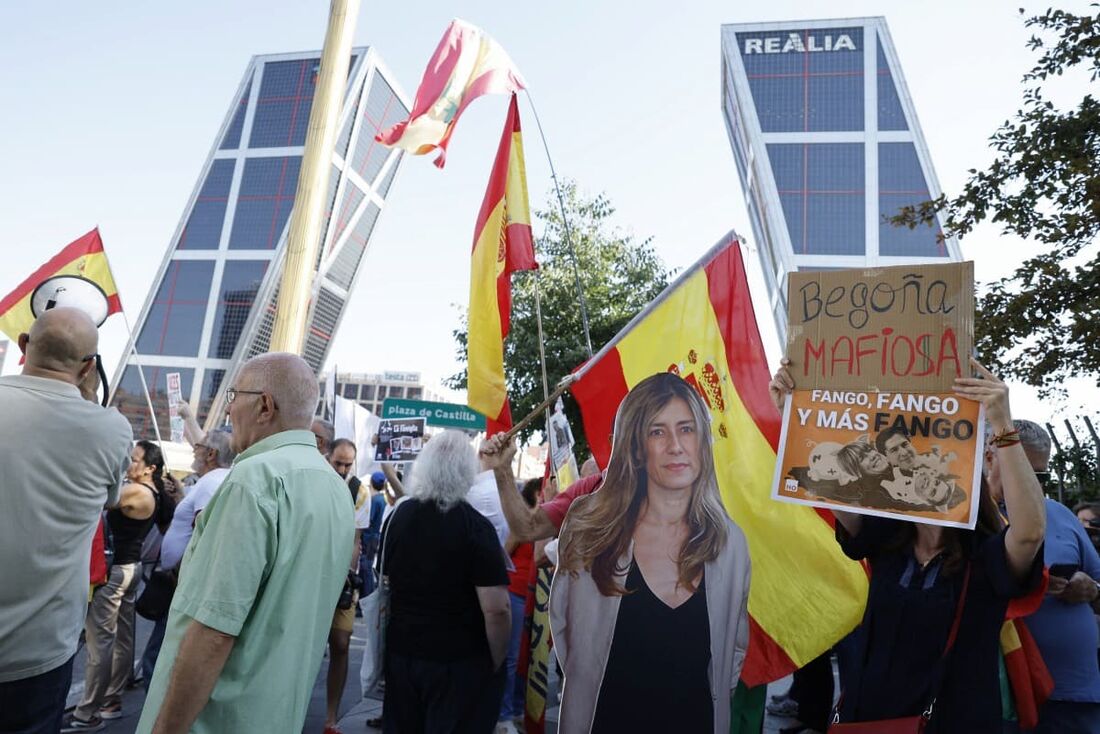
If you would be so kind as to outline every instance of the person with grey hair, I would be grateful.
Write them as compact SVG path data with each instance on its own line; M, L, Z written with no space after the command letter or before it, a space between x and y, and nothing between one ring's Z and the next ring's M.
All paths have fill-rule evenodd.
M331 450L331 445L335 439L335 428L332 422L318 418L313 421L310 429L314 435L317 449L322 455L328 455Z
M345 580L351 555L354 523L346 485L318 452L310 427L318 397L317 378L303 358L287 353L270 353L251 358L224 392L231 424L230 447L239 454L231 470L198 519L181 563L179 579L168 620L161 661L156 667L137 732L189 732L301 731L335 606Z
M1024 620L1054 681L1054 689L1046 703L1039 709L1039 724L1033 731L1042 734L1068 734L1100 732L1100 668L1097 663L1097 650L1100 640L1093 608L1100 606L1100 556L1077 517L1070 509L1053 499L1045 498L1046 526L1043 560L1050 571L1047 593L1039 609ZM1040 476L1047 472L1051 451L1051 440L1045 428L1029 420L1014 420L1013 424L1021 445L1033 470ZM1003 494L999 474L995 469L987 475L994 498L1000 502Z
M0 464L3 468L3 489L0 493L0 553L4 566L4 583L0 585L0 732L51 733L59 731L72 675L72 667L88 604L90 558L93 538L104 506L116 504L120 495L120 482L130 462L132 431L128 421L113 408L103 409L96 397L98 333L92 319L76 308L57 308L44 312L18 341L25 358L22 374L0 377ZM61 450L43 450L47 445Z
M384 732L444 731L493 732L500 708L505 677L504 664L511 631L511 615L504 555L491 523L465 500L479 467L469 439L460 431L448 430L434 437L420 453L405 484L406 498L395 507L382 534L381 573L391 590L391 615L386 634L385 659Z

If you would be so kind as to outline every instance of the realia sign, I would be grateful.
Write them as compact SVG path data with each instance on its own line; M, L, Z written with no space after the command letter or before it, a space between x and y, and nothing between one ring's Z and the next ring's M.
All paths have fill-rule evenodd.
M835 34L818 32L790 32L786 36L780 35L761 38L744 39L744 55L761 54L821 52L836 51L857 51L857 46L848 33Z

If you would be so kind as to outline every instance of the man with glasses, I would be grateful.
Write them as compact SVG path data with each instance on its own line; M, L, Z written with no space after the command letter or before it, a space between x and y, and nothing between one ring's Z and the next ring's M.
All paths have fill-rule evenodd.
M1098 632L1092 606L1100 604L1100 558L1079 520L1067 507L1052 499L1045 498L1046 526L1043 561L1050 571L1047 593L1039 609L1024 620L1054 681L1054 691L1039 711L1039 724L1033 731L1039 734L1089 734L1100 731L1100 669L1097 664ZM1047 473L1051 449L1050 437L1041 426L1031 421L1015 419L1014 427L1029 462L1037 474ZM992 497L999 502L1003 501L1003 489L996 453L986 461L986 477Z
M288 353L270 353L249 360L226 392L233 450L240 452L230 472L199 518L184 555L162 650L137 731L191 731L197 734L238 731L301 731L335 607L349 568L354 530L353 510L346 485L317 451L310 425L319 396L317 378L302 358Z
M129 422L114 409L101 408L96 394L99 383L95 360L99 336L93 321L81 310L61 307L44 312L18 341L26 359L21 375L0 377L0 464L3 468L3 490L0 494L0 554L5 568L0 590L0 731L57 732L60 728L79 638L87 609L92 538L105 505L117 503L133 437ZM44 450L44 442L64 450Z

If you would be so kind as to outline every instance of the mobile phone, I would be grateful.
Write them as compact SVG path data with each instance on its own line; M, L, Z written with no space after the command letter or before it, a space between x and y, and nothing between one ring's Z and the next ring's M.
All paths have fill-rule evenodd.
M1049 572L1051 576L1056 576L1065 579L1071 578L1080 568L1075 564L1055 564L1049 567Z

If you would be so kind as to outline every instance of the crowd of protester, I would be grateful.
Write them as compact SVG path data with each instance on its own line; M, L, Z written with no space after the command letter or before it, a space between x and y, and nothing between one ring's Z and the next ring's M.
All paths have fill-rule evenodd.
M731 707L749 641L750 559L744 535L723 509L713 460L708 409L694 388L674 374L657 374L636 384L619 407L611 456L604 470L585 460L579 480L561 491L540 477L516 486L514 441L500 434L475 445L464 432L448 430L431 437L410 469L362 461L356 443L313 416L319 397L315 375L298 356L275 353L249 359L226 391L229 426L202 433L186 405L182 412L194 459L183 487L169 474L159 445L134 438L127 420L96 403L96 327L79 311L61 308L46 312L19 341L26 358L21 375L0 378L0 461L5 467L5 491L0 497L0 545L8 583L0 585L0 734L95 731L125 714L121 695L135 673L135 610L154 621L140 664L146 693L139 732L289 732L301 730L318 670L327 654L325 734L338 734L353 633L366 598L387 593L389 618L383 638L382 716L367 723L389 733L522 731L526 704L522 648L536 568L554 565L549 617L562 685L559 732L730 731ZM1013 418L1005 384L975 361L975 377L956 380L956 395L983 404L988 428L977 525L969 530L835 511L836 537L842 552L870 569L864 620L846 639L796 673L789 693L772 699L768 709L793 723L784 732L821 732L848 724L919 720L927 733L1100 732L1100 504L1082 504L1072 510L1043 495L1051 441L1039 424ZM1032 722L1008 691L1004 641L1009 632L1033 639L1035 680L1050 679ZM75 708L64 713L80 639L86 648L83 691ZM784 363L768 385L778 409L796 384ZM839 692L834 692L833 655L839 665ZM63 450L42 451L42 436Z

